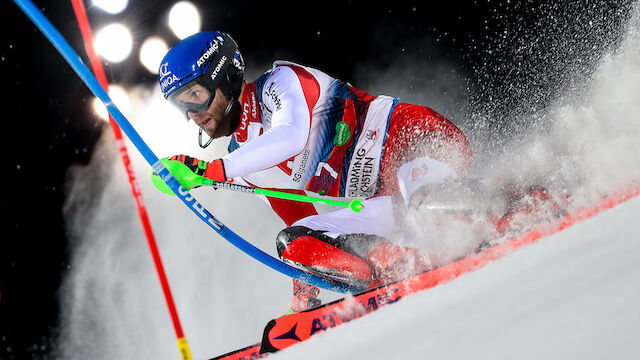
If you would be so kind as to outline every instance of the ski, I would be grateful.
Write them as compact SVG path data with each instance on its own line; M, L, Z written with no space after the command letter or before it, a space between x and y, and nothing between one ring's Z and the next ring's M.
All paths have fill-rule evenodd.
M499 258L521 246L533 242L539 238L539 232L488 248L474 255L428 271L408 279L380 286L360 293L353 296L331 302L316 308L274 319L267 324L264 331L260 351L266 353L278 351L300 342L304 341L318 333L362 317L383 307L397 302L411 294L432 288L440 284L451 280L466 272L470 272L483 266L492 260Z
M436 286L454 279L461 275L478 269L490 262L505 256L524 246L565 229L580 221L584 220L613 207L640 194L640 187L634 187L626 191L605 197L592 206L581 209L560 219L547 227L530 231L520 236L514 237L506 241L483 249L472 255L406 279L368 289L355 295L333 301L315 308L273 319L265 327L261 343L257 344L211 359L212 360L223 360L258 359L306 340L319 333L359 318L398 301L407 296Z

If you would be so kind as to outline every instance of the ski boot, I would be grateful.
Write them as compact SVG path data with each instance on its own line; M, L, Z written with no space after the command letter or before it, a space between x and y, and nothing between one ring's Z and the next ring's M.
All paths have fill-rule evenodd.
M286 314L304 311L318 306L321 304L321 300L318 297L320 290L319 288L305 283L296 279L293 279L293 297L291 307Z

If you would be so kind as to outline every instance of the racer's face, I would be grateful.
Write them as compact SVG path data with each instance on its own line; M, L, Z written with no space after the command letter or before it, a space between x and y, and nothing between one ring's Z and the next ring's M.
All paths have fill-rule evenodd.
M226 136L230 131L230 121L224 114L229 102L226 96L222 93L220 89L216 89L214 97L209 107L199 112L187 111L187 116L191 119L211 137L216 138ZM180 94L175 100L186 103L204 103L208 100L210 95L208 90L203 86L199 84L195 84L186 91Z

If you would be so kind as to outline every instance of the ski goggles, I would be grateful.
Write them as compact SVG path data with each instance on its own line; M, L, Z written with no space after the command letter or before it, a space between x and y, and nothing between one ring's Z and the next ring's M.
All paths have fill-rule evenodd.
M198 81L194 81L186 84L172 93L168 98L169 102L183 112L188 120L189 118L188 113L199 113L208 109L213 101L216 94Z

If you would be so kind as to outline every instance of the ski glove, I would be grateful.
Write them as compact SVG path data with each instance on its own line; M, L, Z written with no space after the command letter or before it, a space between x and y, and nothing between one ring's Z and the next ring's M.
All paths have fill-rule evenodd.
M197 175L206 177L206 178L217 181L226 181L226 178L223 164L222 159L217 159L209 163L203 160L199 160L196 158L185 155L174 155L168 159L178 161L182 163L188 167L191 171Z
M226 181L226 177L223 163L221 159L217 159L209 163L205 161L185 155L175 155L169 158L164 158L160 160L182 186L188 191L199 186L203 185L203 180L209 179L217 181ZM167 194L174 195L170 187L154 171L152 174L152 182L157 189Z

